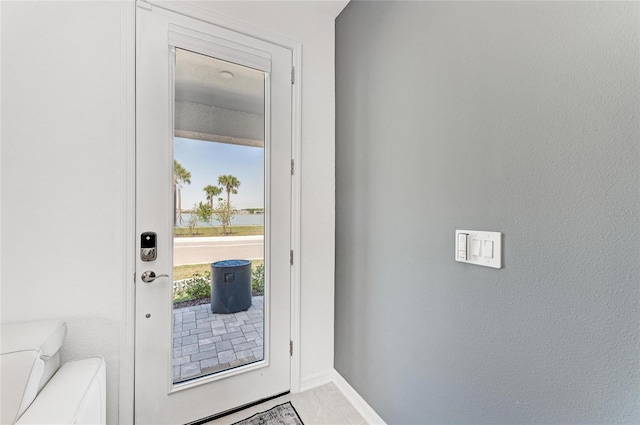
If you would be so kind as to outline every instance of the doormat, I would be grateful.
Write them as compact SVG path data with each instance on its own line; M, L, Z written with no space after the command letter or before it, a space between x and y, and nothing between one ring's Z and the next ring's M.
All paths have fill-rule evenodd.
M288 402L274 407L264 412L258 413L246 419L236 422L233 425L304 425L297 412L290 402Z

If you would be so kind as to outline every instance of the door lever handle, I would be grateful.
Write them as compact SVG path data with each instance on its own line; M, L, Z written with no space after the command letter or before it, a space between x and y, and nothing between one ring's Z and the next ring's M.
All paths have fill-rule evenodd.
M151 271L146 271L142 273L141 277L142 281L146 283L150 283L161 277L170 277L166 274L156 275L155 272Z

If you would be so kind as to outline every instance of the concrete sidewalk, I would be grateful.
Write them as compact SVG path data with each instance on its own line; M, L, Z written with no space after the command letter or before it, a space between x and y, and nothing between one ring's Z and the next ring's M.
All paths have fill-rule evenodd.
M191 238L176 238L174 241L174 265L201 264L213 262L228 259L259 259L264 258L264 237L259 236L234 236Z

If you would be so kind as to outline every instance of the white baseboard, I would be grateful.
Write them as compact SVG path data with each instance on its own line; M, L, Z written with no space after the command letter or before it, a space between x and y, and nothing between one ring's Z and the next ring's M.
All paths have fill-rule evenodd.
M341 391L347 399L354 407L367 423L371 425L386 425L386 423L375 411L340 374L335 369L332 371L331 378L334 383Z
M332 372L330 371L318 373L308 376L302 378L300 382L300 392L309 390L332 382Z

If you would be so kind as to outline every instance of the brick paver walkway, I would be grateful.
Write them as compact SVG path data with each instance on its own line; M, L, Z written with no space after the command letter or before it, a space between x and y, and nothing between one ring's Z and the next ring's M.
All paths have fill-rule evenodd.
M179 382L264 359L263 348L263 297L252 297L252 305L248 310L232 314L215 314L211 312L210 304L206 304L174 310L173 367L174 382Z

